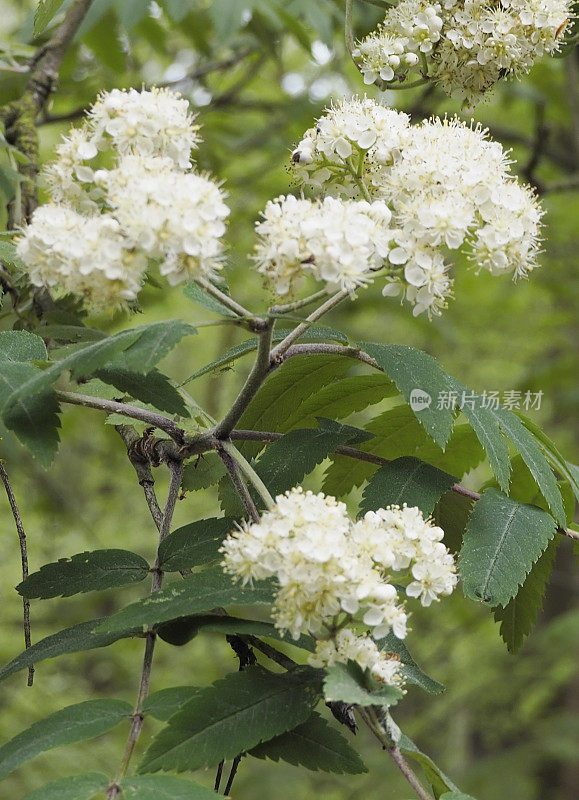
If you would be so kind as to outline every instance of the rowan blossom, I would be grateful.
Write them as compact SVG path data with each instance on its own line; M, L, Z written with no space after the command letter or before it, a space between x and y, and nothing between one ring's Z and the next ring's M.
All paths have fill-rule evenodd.
M324 281L331 287L338 287L350 291L369 280L369 273L380 268L388 254L392 235L389 225L391 213L386 203L379 201L372 202L344 200L328 197L321 201L313 201L288 195L280 197L268 203L256 228L258 236L255 259L259 271L271 280L277 293L281 295L285 294L308 273L320 281Z
M145 255L130 247L117 220L108 215L85 216L63 205L49 203L36 209L32 223L26 230L26 234L17 242L17 251L27 270L32 284L36 286L47 286L86 297L90 301L100 305L119 305L122 301L135 300L141 287L146 263Z
M326 665L339 661L354 660L383 682L396 682L397 667L380 653L375 642L392 631L400 640L406 636L408 615L391 573L411 570L407 595L420 598L422 605L427 607L435 598L452 593L457 581L453 557L442 543L443 531L424 518L419 509L395 506L368 513L355 524L349 519L345 505L334 498L296 488L276 497L274 508L264 513L258 523L244 523L226 539L221 549L225 570L246 583L273 577L278 585L272 613L276 626L297 639L301 633L309 633L318 641L311 664ZM366 627L371 636L353 634L353 625ZM395 577L397 584L404 581L404 575Z
M38 209L23 232L18 248L32 282L75 292L98 304L115 305L123 301L135 299L148 268L155 264L171 285L200 276L213 277L222 265L224 250L222 239L229 210L221 187L208 176L192 171L190 156L199 139L188 102L167 88L142 91L116 89L102 94L80 127L71 131L57 148L56 159L44 169L44 177L53 201L46 211ZM94 244L95 231L101 231L102 241ZM46 229L49 218L54 227L53 235ZM49 248L42 253L42 242ZM70 245L64 240L70 234Z
M407 115L385 107L367 98L351 98L331 107L305 135L294 151L292 161L297 182L332 195L362 196L370 203L383 202L391 212L388 229L390 239L383 293L389 295L402 294L413 306L413 313L439 314L452 294L449 256L459 249L477 265L495 274L511 272L515 278L525 276L537 266L542 212L531 188L518 183L510 171L510 162L501 145L488 139L486 130L458 120L433 118L412 126ZM299 265L294 263L294 279L298 276Z
M405 81L410 70L420 70L423 75L430 75L449 96L461 99L468 105L475 105L500 80L511 75L519 76L527 72L538 59L557 50L561 31L572 14L570 0L450 0L434 3L426 0L403 0L389 9L378 28L356 44L353 54L368 85L382 79L385 83Z

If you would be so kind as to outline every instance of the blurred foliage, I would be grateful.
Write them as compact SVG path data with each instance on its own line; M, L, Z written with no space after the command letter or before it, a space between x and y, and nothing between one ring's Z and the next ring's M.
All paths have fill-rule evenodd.
M329 100L363 89L359 76L346 57L341 30L342 0L173 0L95 0L61 69L59 87L39 128L43 160L49 158L60 136L103 89L169 83L184 94L198 113L205 141L198 153L199 166L224 180L232 208L228 280L233 294L248 307L260 308L270 301L248 259L253 243L252 225L267 200L289 190L288 152ZM522 83L506 83L474 116L513 151L517 171L545 193L546 231L542 269L520 284L476 272L464 262L456 270L455 299L440 320L415 319L394 300L383 298L377 286L361 291L358 301L334 312L330 324L364 340L370 331L381 340L411 344L433 353L450 372L477 390L543 390L543 406L532 414L571 460L579 438L577 410L578 200L566 186L579 169L579 62L576 49L565 59L546 60ZM408 642L424 668L448 686L446 693L434 699L411 689L396 717L407 733L469 792L483 800L501 800L507 791L512 800L571 800L579 782L577 758L577 711L576 650L579 621L574 606L573 549L563 541L539 628L516 657L508 655L487 612L458 596L443 602L435 615L417 613ZM31 567L87 549L123 547L152 557L156 536L142 496L117 434L97 411L72 409L64 415L63 444L53 469L45 473L7 433L0 444L28 530ZM137 640L39 665L32 690L20 672L0 687L0 742L37 719L69 703L103 695L133 700L142 647ZM260 796L337 799L404 797L403 782L364 732L357 738L371 772L362 776L332 776L250 759L243 761L234 795L240 800ZM0 104L18 97L26 81L26 58L51 35L59 15L36 40L33 31L34 4L28 0L0 0ZM117 764L125 733L122 728L90 744L73 746L39 757L5 781L5 797L14 798L75 768L109 771ZM185 683L206 684L236 666L233 654L218 638L206 634L181 649L160 645L155 658L152 690ZM141 595L138 587L32 604L33 640L89 618L108 614ZM7 505L3 500L0 548L2 620L0 659L4 664L22 649L21 603L12 586L19 582L17 540ZM168 357L166 369L182 380L245 336L234 326L207 328ZM143 292L139 323L176 316L195 323L213 318L179 291L150 286ZM225 410L250 365L244 360L217 376L203 376L187 386L195 398L215 417ZM431 89L387 93L382 99L419 119L432 113L458 113L458 108ZM174 527L217 512L215 491L188 494L177 508ZM373 5L358 3L355 22L361 34L376 24L381 11ZM0 325L8 329L15 323L11 298L5 298ZM91 320L114 331L126 325L126 317ZM166 490L165 476L158 470L160 496ZM476 484L488 477L485 466L476 473ZM211 785L210 773L200 779ZM322 469L309 480L314 485Z

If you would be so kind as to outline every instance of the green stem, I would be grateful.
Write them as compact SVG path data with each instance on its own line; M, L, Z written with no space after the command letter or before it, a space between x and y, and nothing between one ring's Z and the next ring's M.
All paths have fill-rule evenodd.
M397 91L415 88L430 83L431 79L429 77L425 77L409 83L394 84L386 83L384 85L384 91L392 90Z
M217 442L215 448L219 457L222 461L228 473L233 486L237 494L241 500L250 519L255 523L259 523L260 519L260 515L246 484L240 469L236 461L231 454L226 451L223 442Z
M295 328L271 351L271 361L273 363L283 355L300 336L308 330L311 324L315 322L331 310L349 296L348 290L342 290L330 298L307 317L306 321Z
M353 52L355 48L355 39L353 31L353 10L354 0L346 0L344 30L346 47L351 58L357 69L360 69L353 55Z
M255 363L245 383L229 411L213 430L213 435L218 439L226 439L241 417L258 390L269 371L270 363L270 350L273 331L273 320L264 321L264 328L258 332L258 348Z
M269 510L274 507L275 502L269 491L258 474L237 448L229 441L221 441L221 447L237 464L246 477L254 487L266 505Z
M364 198L368 202L372 202L371 196L360 171L360 165L363 169L363 161L361 158L357 169L353 163L352 157L349 157L346 162L348 168L356 184L360 190Z
M305 298L283 305L275 305L269 308L269 312L273 314L284 314L293 312L307 306L320 300L328 294L327 290L323 289Z
M240 317L254 318L253 314L226 294L222 292L209 281L204 278L197 278L195 282L209 294L211 295L230 310Z

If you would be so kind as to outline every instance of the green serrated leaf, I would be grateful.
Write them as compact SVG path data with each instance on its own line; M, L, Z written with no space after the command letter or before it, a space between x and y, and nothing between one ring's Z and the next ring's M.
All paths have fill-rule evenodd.
M219 558L219 549L224 539L235 528L235 519L230 517L224 517L199 520L179 528L174 531L161 542L158 552L159 566L165 571L173 572L187 569L211 562Z
M124 351L118 365L143 374L147 374L186 336L198 333L194 327L180 320L170 320L168 321L155 323L142 327L140 336ZM117 363L110 366L117 366Z
M496 606L504 606L518 593L518 588L524 581L532 566L539 558L554 535L557 526L555 520L546 512L534 506L520 503L493 489L487 489L476 503L466 528L463 545L459 558L459 569L462 579L465 596Z
M360 347L376 360L379 366L395 383L407 402L416 407L414 413L429 435L443 449L448 442L454 423L455 413L453 408L447 408L443 402L439 408L439 399L445 397L452 388L452 379L440 366L433 357L413 347L402 345L388 345L372 343L360 343ZM422 396L427 402L420 406L415 400Z
M491 409L482 406L481 397L471 392L462 383L452 378L453 389L460 398L466 398L461 404L461 409L475 432L486 454L492 469L503 491L508 492L509 485L510 467L508 447L500 428L495 414ZM466 399L472 396L474 400Z
M200 687L190 686L178 686L160 690L149 695L143 705L143 712L161 721L167 721L195 696L202 690Z
M560 525L566 525L566 516L562 498L555 476L540 448L532 436L516 415L507 409L501 408L493 412L502 430L519 452L529 469L548 504L551 512Z
M37 642L20 654L0 670L0 681L29 666L65 654L95 649L108 646L121 639L141 635L143 629L130 629L109 633L94 633L94 629L107 618L97 618L62 630Z
M375 687L369 688L365 673L357 663L350 661L346 664L337 663L326 669L326 676L324 680L324 696L327 702L334 702L338 701L363 706L375 705L380 706L393 706L403 697L403 692L397 687L385 685L379 688L377 683Z
M309 667L298 667L290 672L282 674L273 674L256 665L239 672L230 674L210 687L201 690L174 716L149 747L139 767L139 772L155 772L159 770L193 770L203 766L211 766L248 750L260 743L295 727L308 718L321 693L321 673Z
M522 414L517 411L517 415L521 420L524 425L539 443L554 468L568 481L573 490L576 499L579 503L579 469L567 461L555 444L534 422Z
M73 343L92 342L105 339L108 336L101 330L86 327L82 325L62 324L49 324L38 328L44 339L50 339L61 342Z
M286 362L267 379L243 415L238 424L239 429L278 431L283 427L287 420L306 399L319 390L320 387L333 382L344 375L352 366L352 359L339 355L317 354L290 359ZM257 453L263 445L251 445L245 444L243 448L246 455Z
M223 572L222 567L216 566L188 576L182 581L126 607L100 624L96 630L100 633L110 633L144 625L154 625L176 618L209 611L214 608L230 605L240 605L269 604L273 599L273 586L264 580L253 587L243 587Z
M185 417L190 416L183 398L167 376L154 368L145 375L120 368L101 368L95 373L97 378L133 398L149 405L160 411Z
M59 415L60 409L55 393L49 388L44 387L34 394L28 394L22 391L22 387L38 381L44 373L32 364L11 362L0 365L0 410L5 424L30 451L46 469L51 464L60 442L58 431L60 424Z
M43 361L48 358L46 347L42 338L32 333L23 330L21 331L4 331L0 332L0 360L3 362L18 362Z
M21 800L90 800L98 793L104 793L110 783L110 779L102 773L87 773L89 774L74 775L51 782L25 795Z
M265 451L256 463L256 470L274 496L300 484L305 476L311 472L341 444L346 444L351 438L352 434L346 431L345 441L340 431L318 429L293 430L268 446Z
M235 313L195 283L188 283L183 291L184 295L190 300L211 311L230 318L238 318Z
M15 588L24 597L31 599L36 598L68 597L75 594L121 586L139 582L148 576L150 568L148 562L138 554L118 549L108 549L80 553L43 566L38 572L33 573Z
M98 699L72 705L60 710L37 722L5 744L0 749L0 780L23 763L41 753L59 746L89 740L110 730L122 720L132 715L132 708L128 703L118 700L102 700Z
M211 362L195 372L181 384L184 385L200 376L219 369L223 369L234 362L241 357L257 350L258 338L253 338L231 348L225 353L217 359ZM318 327L312 327L300 338L304 341L312 341L325 340L336 341L344 344L348 342L347 337L342 333L333 329L320 326ZM272 339L273 342L278 342L284 339L290 331L289 329L279 329L274 331Z
M404 642L396 637L392 631L384 638L379 640L378 644L381 650L394 653L400 657L400 671L407 683L411 683L419 686L427 692L431 694L438 694L445 691L445 686L441 683L425 673L418 666L412 657Z
M125 350L125 356L121 363L124 368L143 374L149 372L155 365L157 360L165 355L169 348L176 343L177 337L182 338L190 327L179 321L168 321L155 323L127 330L77 349L71 354L42 372L35 380L30 380L20 387L19 394L34 394L51 385L62 373L69 371L74 379L93 374L97 370L113 361ZM16 398L9 398L13 403Z
M457 482L455 477L413 457L404 457L395 460L380 469L373 475L364 491L360 507L360 515L379 508L385 508L389 505L399 505L418 506L425 517L429 517L444 492Z
M558 538L553 538L541 556L531 569L524 582L517 593L507 604L503 609L499 606L493 609L495 621L500 623L500 634L510 653L516 653L526 637L531 631L536 623L538 615L541 609L546 586L552 571L559 542Z
M224 796L196 782L169 775L137 775L122 779L120 784L124 800L220 800L224 800Z
M199 458L192 462L185 464L183 471L183 478L181 486L182 491L196 491L209 488L209 487L217 484L226 473L226 470L218 455L214 453L205 453Z
M336 773L359 774L368 771L358 753L351 747L343 736L324 719L314 712L310 718L299 726L253 748L249 754L257 758L268 759L277 762L281 760L296 766L302 766L309 770Z
M473 508L474 503L473 499L449 489L441 498L435 508L433 514L434 523L444 531L444 543L453 553L458 554L462 545L464 532Z
M429 756L425 754L406 736L403 733L398 743L399 748L403 754L415 760L422 768L426 777L430 783L434 792L436 798L439 799L444 792L451 791L457 792L459 791L455 784L448 778Z
M362 375L334 381L306 399L286 421L283 426L283 430L308 427L315 424L316 417L322 416L334 419L342 419L354 412L360 411L398 393L397 387L384 375Z
M34 18L34 35L38 36L45 30L59 10L65 0L40 0L36 10Z
M9 267L13 269L21 269L24 265L17 253L15 245L11 241L0 240L0 260Z

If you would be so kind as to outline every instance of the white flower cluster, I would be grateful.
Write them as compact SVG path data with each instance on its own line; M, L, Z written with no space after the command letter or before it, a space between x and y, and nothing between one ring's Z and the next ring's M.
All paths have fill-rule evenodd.
M186 100L165 88L139 92L114 90L101 96L80 128L72 130L57 149L57 159L44 170L53 202L38 209L18 242L18 251L34 285L45 285L75 293L98 305L116 305L136 299L149 265L155 261L171 285L201 275L212 276L221 266L224 249L221 239L229 211L218 183L191 170L191 149L197 145L198 134Z
M365 83L370 84L380 79L386 82L405 80L409 70L420 67L423 75L430 74L449 96L463 99L468 106L474 104L504 76L526 74L536 60L558 49L561 31L572 14L570 0L444 0L440 3L432 3L425 0L403 0L389 10L379 28L357 44L353 54L358 61Z
M367 98L351 98L329 109L314 128L307 131L292 155L295 176L301 184L350 197L361 191L368 201L386 203L391 212L387 235L391 239L388 259L390 270L383 293L387 295L403 294L414 306L413 313L440 313L451 293L452 283L445 258L449 252L461 249L480 267L486 268L494 275L511 272L515 277L524 276L536 266L539 249L541 210L531 189L518 183L509 170L509 161L500 144L489 140L484 130L456 120L433 118L413 127L407 115L385 107Z
M423 518L420 509L395 506L367 514L355 524L349 519L345 505L331 497L304 491L298 487L276 498L274 508L263 515L259 523L246 523L226 539L221 550L224 554L224 569L245 582L274 577L279 585L273 610L276 626L296 638L302 633L309 632L319 641L312 663L321 664L354 660L383 682L393 681L397 666L380 653L374 640L386 636L391 629L398 638L404 638L407 630L407 613L391 580L391 573L411 570L407 596L420 598L422 605L427 606L441 595L451 594L457 582L453 557L442 543L443 531ZM355 635L350 627L362 624L371 631L371 637Z
M372 85L378 78L388 83L407 74L408 70L418 66L422 55L429 54L440 39L443 21L440 3L430 3L423 0L402 0L399 4L391 8L379 28L358 43L352 55L360 61L360 69L364 77L364 83Z
M389 227L391 213L386 203L379 201L372 202L347 200L327 197L322 201L313 201L288 195L280 197L268 203L263 213L263 219L255 225L258 236L255 258L259 272L269 277L278 295L286 294L309 273L318 280L327 282L328 286L353 291L357 286L368 281L368 273L380 268L388 254L392 237Z

